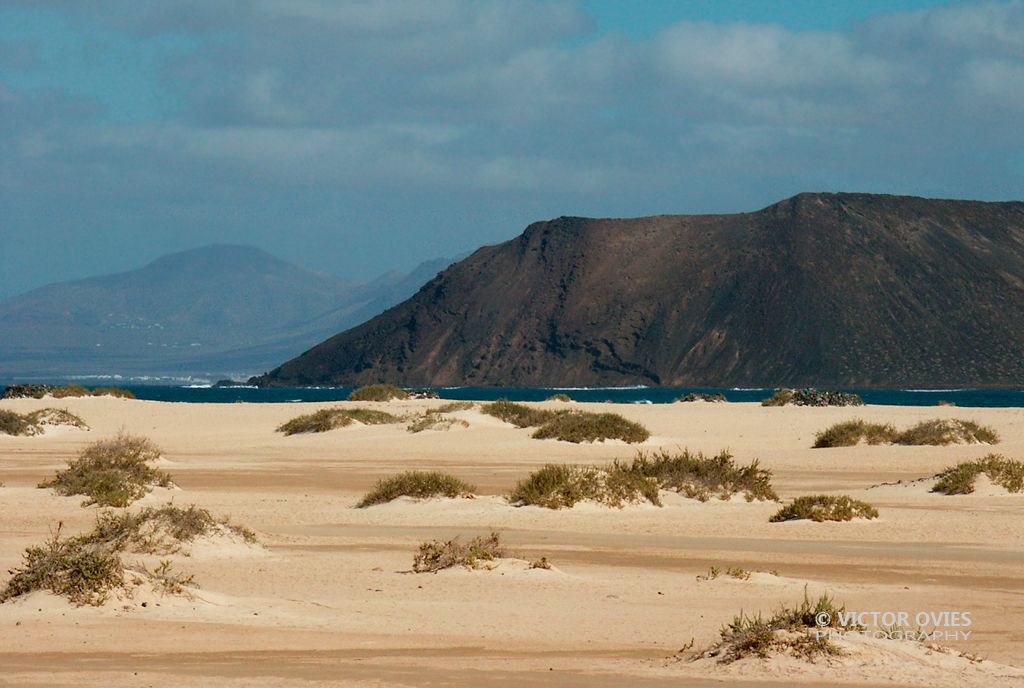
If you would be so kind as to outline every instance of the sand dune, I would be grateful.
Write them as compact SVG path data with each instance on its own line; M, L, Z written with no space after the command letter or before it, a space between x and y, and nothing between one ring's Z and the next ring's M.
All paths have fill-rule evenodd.
M866 446L810 450L816 432L837 421L859 418L904 426L926 418L965 418L991 425L1004 437L996 452L1024 459L1024 412L1019 409L913 408L763 408L755 404L573 405L590 410L618 412L652 430L645 448L730 449L740 463L757 458L774 472L774 485L783 499L815 492L848 494L878 507L879 519L844 523L767 522L779 504L739 499L699 501L663 493L664 506L635 505L617 509L587 503L561 510L510 506L502 496L531 471L550 462L595 463L631 458L637 448L615 443L580 445L529 439L531 434L474 411L455 412L470 427L410 434L403 425L354 425L327 433L286 437L273 431L282 421L326 405L272 404L189 405L101 398L62 400L92 428L15 438L0 435L0 571L18 566L24 547L42 542L58 521L69 533L91 530L98 509L35 487L88 443L124 430L149 437L164 449L160 468L171 473L178 490L157 489L136 505L196 504L256 530L261 544L257 548L221 537L195 542L188 553L170 557L200 585L189 598L140 593L134 604L76 608L43 592L0 605L0 681L15 685L512 685L808 685L1011 686L1024 682L1024 498L980 480L974 494L952 497L930 493L931 477L949 465L994 451L986 445L935 447ZM812 596L826 591L852 610L971 611L970 637L948 641L949 653L902 641L851 641L842 657L810 664L796 659L745 660L726 666L712 659L689 661L689 654L716 642L719 628L741 610L767 612L802 599L805 590ZM411 573L413 555L422 540L481 535L499 530L517 559L499 561L493 570ZM444 470L479 486L477 498L400 500L364 509L351 508L380 477L408 469ZM697 580L712 567L755 571L749 579ZM440 405L436 401L360 405L412 412ZM1 406L24 413L53 403L49 400L5 400ZM544 556L554 570L529 569L528 561Z

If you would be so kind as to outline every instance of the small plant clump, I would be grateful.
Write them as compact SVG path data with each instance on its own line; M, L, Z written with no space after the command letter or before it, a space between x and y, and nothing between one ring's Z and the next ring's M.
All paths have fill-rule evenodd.
M451 413L470 410L475 408L476 404L471 401L454 401L442 405L430 411L431 412L439 414Z
M811 661L818 657L841 654L841 650L823 631L828 629L845 630L858 630L858 626L842 623L846 616L845 606L837 606L833 598L824 594L815 602L811 602L805 590L803 603L791 608L782 607L770 617L752 616L741 611L731 622L721 628L719 642L711 648L699 654L697 658L716 657L720 663L727 664L751 656L768 659L773 653L782 653Z
M413 570L417 573L435 573L441 570L454 567L462 567L470 569L478 568L482 563L502 558L508 555L497 532L492 532L488 537L475 537L467 543L460 542L458 538L446 541L436 540L422 543L419 547L419 552L414 556Z
M408 399L410 396L408 392L396 386L388 384L373 384L366 386L360 387L349 394L347 401L371 401L386 402L395 399L401 400Z
M873 519L879 516L877 509L862 501L853 499L848 496L819 495L799 496L790 504L785 506L770 518L770 522L781 522L795 520L809 520L817 522L832 521L849 521L855 518Z
M168 487L172 485L170 476L166 473L152 468L148 463L160 458L160 449L146 438L122 433L113 438L92 443L80 452L78 458L68 462L68 468L57 472L56 476L51 480L40 483L39 488L53 488L57 493L65 496L85 495L89 498L84 505L96 504L101 506L124 507L148 493L154 486Z
M832 406L860 406L864 404L863 400L856 394L831 391L820 391L808 388L800 390L786 389L777 390L772 396L762 402L762 406L784 406L790 404L800 406L813 406L817 407Z
M511 503L519 506L534 505L552 509L569 508L582 501L589 501L620 508L626 504L647 502L661 506L657 483L623 464L614 463L607 467L579 465L551 464L545 466L517 484L508 499Z
M771 471L760 467L757 460L743 466L737 465L728 451L722 451L717 456L705 457L702 453L692 454L687 450L674 454L662 450L649 455L640 452L629 467L632 472L655 481L659 488L678 492L688 497L706 501L714 494L724 501L735 494L742 493L747 501L762 500L778 500L777 495L771 485Z
M443 496L450 498L472 496L476 491L476 487L453 476L440 472L409 471L380 480L371 491L356 504L356 508L364 508L378 504L386 503L403 496L424 499Z
M542 426L550 420L569 412L564 410L557 411L533 408L519 403L512 402L506 399L500 399L495 402L483 405L481 411L519 428L534 427Z
M553 439L575 443L590 442L617 439L631 444L645 442L650 436L650 432L644 427L617 414L607 413L571 412L558 415L548 420L533 433L532 437L536 439Z
M312 413L300 415L280 425L276 430L287 436L297 434L326 432L351 425L355 421L367 425L388 424L400 422L401 418L392 414L377 410L364 408L346 409L331 408L318 410Z
M248 543L256 542L255 533L246 527L231 523L228 519L215 517L207 510L193 504L184 508L168 504L158 508L147 507L135 513L125 512L104 512L99 515L93 532L84 537L88 540L108 544L118 550L149 554L171 554L180 552L183 546L199 537L222 532L233 534Z
M557 393L548 397L545 401L569 402L573 401L571 397L567 394L563 393Z
M937 481L930 491L950 495L970 494L974 492L976 479L983 473L995 484L1005 488L1008 492L1017 493L1024 491L1024 462L1017 460L1010 460L998 454L990 454L980 459L961 463L947 469L936 475Z
M57 426L61 425L75 427L88 430L88 427L81 418L65 409L49 407L24 414L20 414L5 410L0 410L0 433L17 436L33 436L41 433L47 425Z
M724 394L718 393L688 393L688 394L678 397L672 403L685 403L701 401L713 403L718 403L727 402L727 399Z
M407 431L411 433L417 433L429 430L437 430L442 431L451 429L454 426L469 427L469 423L464 420L445 416L437 412L432 411L428 411L416 418L407 426Z
M723 575L737 580L749 580L752 576L752 572L746 569L739 567L731 567L724 570L720 567L716 566L711 566L707 574L702 574L695 577L699 581L708 581L716 579Z
M862 420L852 420L838 423L817 434L813 448L826 448L854 446L863 441L870 445L887 444L894 442L898 435L895 427L890 424L869 423Z
M970 443L995 444L999 442L999 436L993 429L987 426L982 426L975 422L956 419L935 419L921 422L899 433L895 441L897 444L918 446L925 445L937 446L958 443L972 444Z

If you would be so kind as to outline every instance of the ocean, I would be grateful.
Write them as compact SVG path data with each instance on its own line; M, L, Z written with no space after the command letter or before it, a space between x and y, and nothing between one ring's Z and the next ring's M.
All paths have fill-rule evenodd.
M427 388L437 393L444 400L493 400L505 398L515 401L541 401L557 393L565 393L577 401L652 404L669 403L681 396L692 392L719 393L734 402L758 402L770 397L774 390L770 388L750 388L736 389L646 387L539 387L521 388L484 387L447 387ZM183 385L127 384L112 380L94 381L75 380L78 384L116 386L130 390L140 399L192 403L244 403L323 402L344 400L354 388L348 387L269 388L239 387L216 388L208 385L193 384ZM937 405L941 400L963 407L1024 407L1024 390L958 389L928 390L897 389L875 390L842 389L860 395L866 403L875 405L924 406Z

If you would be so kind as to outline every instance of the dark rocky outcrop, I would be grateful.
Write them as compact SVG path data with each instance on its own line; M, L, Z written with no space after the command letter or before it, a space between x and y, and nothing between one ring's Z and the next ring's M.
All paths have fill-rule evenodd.
M1018 386L1024 383L1024 202L991 203L863 194L802 194L756 212L728 215L662 216L617 220L564 217L531 225L515 240L482 248L428 282L415 296L365 323L333 337L253 382L264 385L357 385L386 381L412 386L471 385L526 386L621 385L842 387L903 386Z

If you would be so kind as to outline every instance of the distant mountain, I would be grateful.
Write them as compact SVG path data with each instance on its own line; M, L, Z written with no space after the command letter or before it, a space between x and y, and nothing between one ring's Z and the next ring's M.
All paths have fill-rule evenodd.
M517 239L482 249L444 271L408 300L361 325L338 334L254 381L264 385L334 384L352 385L383 381L412 385L547 386L551 385L864 386L1024 386L1024 202L990 203L862 194L802 194L756 212L730 215L662 216L617 220L569 217L533 224Z
M366 320L416 291L407 285L408 275L393 273L365 285L297 267L252 246L213 245L164 256L138 270L50 285L0 303L0 376L91 374L161 374L226 373L260 370L286 357L295 355L334 332ZM414 270L418 281L429 267ZM443 268L446 261L435 261L428 265Z

